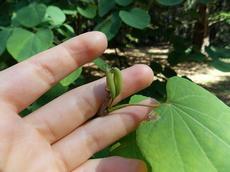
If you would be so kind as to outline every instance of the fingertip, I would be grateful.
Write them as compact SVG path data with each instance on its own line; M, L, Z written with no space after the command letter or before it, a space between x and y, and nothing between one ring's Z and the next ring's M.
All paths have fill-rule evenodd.
M92 51L88 51L91 52L92 52L93 55L90 55L95 57L101 55L106 49L108 45L108 42L105 34L101 32L97 31L92 31L90 32L85 33L81 36L85 36L85 39L88 45L88 49Z
M101 49L103 53L106 49L108 45L108 41L106 36L103 32L95 31L91 31L93 32L89 32L87 33L92 34L92 38L94 38L95 44L97 46L99 45L100 47L100 51Z
M72 57L77 58L76 60L80 66L86 63L91 61L102 54L106 49L108 45L107 40L107 39L104 33L96 31L90 31L92 32L87 32L79 35L71 39L60 45L58 46L64 46L67 51Z
M141 78L146 85L147 86L151 85L151 83L152 83L154 79L154 75L153 71L148 65L142 64L137 64L133 66L138 73L136 74L142 76Z
M130 71L126 73L124 73L124 80L129 83L125 85L128 88L124 88L124 92L125 90L126 92L131 89L130 88L131 85L133 89L134 90L136 90L129 93L132 94L150 86L153 81L154 77L153 71L152 70L148 65L142 64L137 64L133 66L125 70ZM128 82L129 81L131 82Z

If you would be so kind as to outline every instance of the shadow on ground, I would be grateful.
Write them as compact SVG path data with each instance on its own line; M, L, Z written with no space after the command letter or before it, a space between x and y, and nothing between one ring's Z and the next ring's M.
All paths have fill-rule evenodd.
M203 85L203 87L204 87L209 90L209 91L213 93L220 99L229 106L230 106L230 76L225 76L227 77L223 77L226 79L213 83L211 83L207 85Z

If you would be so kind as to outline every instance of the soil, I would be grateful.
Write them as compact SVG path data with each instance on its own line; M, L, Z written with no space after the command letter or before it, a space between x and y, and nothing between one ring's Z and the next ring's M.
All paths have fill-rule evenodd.
M173 67L179 76L186 76L193 81L198 84L212 92L226 104L230 106L230 72L222 72L207 64L208 63L194 62L183 62ZM124 49L122 52L118 50L113 49L109 49L105 51L106 59L114 66L118 66L122 69L136 64L145 64L150 65L151 60L167 66L167 56L169 49L167 45L160 46L139 48L138 49L132 48ZM85 65L85 74L92 76L88 78L92 78L94 75L94 79L102 77L103 73L99 70L97 68L93 63Z

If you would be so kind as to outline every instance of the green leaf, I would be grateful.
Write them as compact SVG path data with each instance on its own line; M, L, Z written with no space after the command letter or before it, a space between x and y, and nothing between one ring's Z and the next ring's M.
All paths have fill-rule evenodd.
M148 98L148 97L141 95L133 95L130 99L129 103L132 104L138 103Z
M162 5L169 6L177 5L183 2L183 0L157 0L158 3Z
M6 29L8 28L1 30L0 33L0 56L5 50L7 41L12 32L12 29Z
M53 34L51 30L47 29L40 29L35 33L33 33L24 29L20 28L15 28L11 36L9 38L7 42L7 49L10 54L19 62L24 60L28 58L29 57L49 48L52 44L53 40Z
M206 47L205 50L208 54L209 56L210 57L214 60L221 58L230 58L230 49L217 47L209 46L210 47Z
M95 18L97 10L97 7L94 5L88 5L88 6L84 8L78 7L77 8L78 12L83 16L87 18L91 19Z
M230 168L230 165L228 157L230 157L230 108L223 103L218 98L199 86L185 79L174 77L169 79L167 85L167 101L160 106L156 111L160 116L160 120L154 121L143 122L137 131L137 143L142 153L151 166L154 172L205 172L228 172Z
M147 11L144 10L140 8L134 8L129 11L126 11L122 10L119 12L119 16L120 16L123 22L132 27L139 29L143 29L150 25L150 16Z
M33 3L29 5L20 9L20 10L16 12L16 16L15 16L14 20L24 26L29 27L33 27L39 24L43 21L46 11L46 6L43 4L41 4Z
M57 26L58 26L64 23L66 19L66 17L63 11L59 8L55 6L49 6L46 11L46 20L48 20L52 25Z
M111 16L110 16L106 19L97 25L94 30L97 30L102 32L106 35L108 40L110 40L114 38L117 34L121 26L121 21L117 13L115 13Z
M65 37L65 39L69 39L75 36L75 33L73 27L67 24L63 24L63 25L60 26L62 27L56 28L58 32L59 33Z
M106 63L103 59L99 58L98 58L93 61L97 67L103 71L106 71L107 68L110 68L109 64Z
M115 0L98 0L98 4L99 16L102 17L108 13L111 9L115 7Z
M110 154L113 156L120 156L128 158L143 159L143 157L136 142L136 132L134 132L121 139L118 143L114 144L111 148L111 150Z
M224 72L230 72L230 49L224 48L222 48L210 46L211 47L206 47L205 49L208 54L208 56L212 58L212 62L210 64L217 69Z
M62 80L59 82L64 86L68 86L73 83L76 79L78 79L82 72L82 68L79 68L73 72Z
M220 59L213 60L210 64L217 69L223 72L230 72L230 58L228 59L218 58Z
M104 149L100 151L95 153L91 158L92 159L106 158L110 156L110 151L109 147L108 147L104 148Z
M126 6L132 3L134 1L132 0L115 0L117 4L122 6Z

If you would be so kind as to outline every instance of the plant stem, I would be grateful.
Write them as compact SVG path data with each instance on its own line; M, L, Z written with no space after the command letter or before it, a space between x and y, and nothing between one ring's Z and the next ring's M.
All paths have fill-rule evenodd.
M153 105L138 104L123 104L108 108L108 112L111 112L125 107L134 106L140 106L144 107L153 108L153 109L159 107L160 105L161 104L157 103Z

